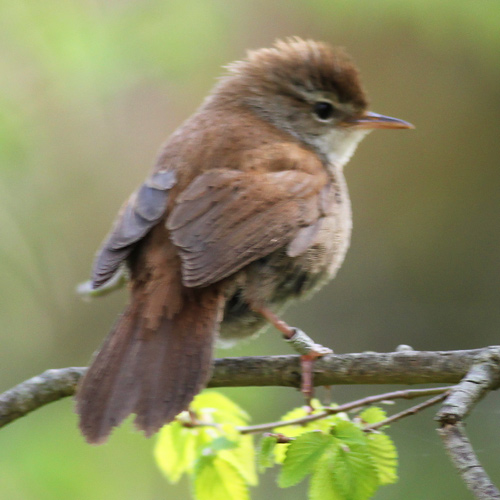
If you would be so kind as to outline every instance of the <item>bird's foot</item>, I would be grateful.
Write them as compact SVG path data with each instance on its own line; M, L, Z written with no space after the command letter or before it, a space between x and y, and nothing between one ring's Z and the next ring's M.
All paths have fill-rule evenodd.
M334 350L316 343L306 334L301 329L294 328L294 334L290 337L286 339L300 355L301 371L301 391L309 405L314 393L313 372L315 360L328 354L332 354Z
M266 307L257 307L253 309L263 316L276 328L282 332L287 342L289 342L297 353L301 355L301 391L304 395L309 405L314 392L313 375L313 371L314 363L317 359L333 352L331 349L316 343L306 333L299 329L290 326L270 310Z

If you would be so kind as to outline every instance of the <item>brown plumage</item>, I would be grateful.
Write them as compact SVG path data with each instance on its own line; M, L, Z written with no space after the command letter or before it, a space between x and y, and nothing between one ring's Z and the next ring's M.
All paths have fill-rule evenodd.
M344 52L316 42L292 39L250 54L246 60L229 65L229 70L196 113L175 132L166 143L148 180L128 199L96 259L93 272L94 287L102 286L124 262L130 270L130 303L95 358L76 394L81 429L89 443L101 443L129 413L136 413L135 425L149 436L187 407L195 394L206 384L211 366L213 344L218 335L226 342L258 332L266 323L260 312L265 307L280 311L289 301L313 290L333 276L343 260L349 241L351 222L350 203L341 168L370 128L408 128L404 122L367 113L365 97L359 82L357 70Z

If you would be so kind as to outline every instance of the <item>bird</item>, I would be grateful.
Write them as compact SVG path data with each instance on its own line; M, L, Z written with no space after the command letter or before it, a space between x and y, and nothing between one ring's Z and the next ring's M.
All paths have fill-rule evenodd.
M276 41L272 47L249 51L244 59L231 63L197 110L166 140L148 177L123 205L111 230L97 254L92 273L92 288L103 288L125 267L129 275L129 301L77 387L76 405L81 431L88 443L101 444L129 414L135 414L135 426L149 437L187 408L195 395L205 387L211 372L215 342L226 346L256 335L271 323L288 338L299 336L305 341L304 363L330 351L310 342L309 337L280 319L284 309L294 301L311 295L336 275L349 246L352 223L351 206L343 170L361 140L373 129L412 129L408 122L370 112L357 67L344 50L322 42L295 37Z

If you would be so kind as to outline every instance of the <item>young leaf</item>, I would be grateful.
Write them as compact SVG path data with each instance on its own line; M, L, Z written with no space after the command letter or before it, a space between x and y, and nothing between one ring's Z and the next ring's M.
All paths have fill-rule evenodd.
M335 441L332 436L321 432L308 432L297 437L288 447L285 460L282 467L278 480L279 487L289 487L303 480L307 474L309 474L317 462L329 447L335 446Z
M389 484L394 483L398 480L397 471L397 466L398 462L397 457L397 451L390 437L383 433L371 433L367 435L368 447L368 451L372 458L377 471L380 484Z
M219 452L218 456L222 459L233 465L241 475L247 484L252 485L256 485L258 482L256 471L255 456L255 449L252 435L240 435L235 447L231 449L226 449Z
M234 441L229 439L225 436L221 436L216 438L212 441L206 446L206 450L208 450L213 453L219 452L223 450L230 450L236 448L238 445L238 443Z
M332 428L332 435L336 437L341 443L349 447L353 445L363 446L367 446L367 439L366 435L357 425L352 422L348 421L340 421Z
M387 416L386 412L382 409L378 407L370 407L361 412L359 416L365 423L370 424L377 423L384 420Z
M213 454L210 448L211 444L215 441L221 436L221 432L217 429L213 427L207 426L203 426L199 427L196 427L190 430L193 432L194 440L194 455L193 466L194 464L194 460L198 457L205 454Z
M309 496L311 500L368 500L376 490L379 485L377 472L363 446L354 444L348 448L344 445L329 448L318 463L311 479Z
M338 449L332 448L325 453L318 462L312 475L310 482L309 494L308 496L309 500L353 500L351 499L346 499L339 489L335 482L334 476L335 460L337 455Z
M277 437L269 435L262 438L260 442L258 455L257 460L258 464L259 472L264 472L265 469L273 466L275 462L274 461L274 449L277 443Z
M339 449L337 457L337 465L334 476L336 481L346 498L354 500L362 500L370 498L379 485L377 470L373 462L368 446L368 439L366 434L357 426L351 422L344 421L338 423L334 429L334 435L339 444Z
M305 425L293 425L278 427L274 431L289 437L294 437L306 432L317 429L321 422L322 421L315 421ZM305 417L311 414L309 407L303 406L291 410L281 417L281 421L295 420L296 419ZM311 402L313 409L312 415L321 411L321 404L317 399L313 399Z
M366 500L370 498L379 486L378 475L376 469L369 456L363 448L353 446L348 450L341 447L338 452L337 465L334 476L336 483L340 485L346 499L353 500Z
M275 432L282 434L288 437L295 437L307 432L320 430L327 434L332 423L327 422L323 419L303 425L290 425L274 428ZM305 417L310 414L310 409L304 406L293 409L281 417L281 421L287 421ZM274 448L275 460L276 463L283 463L289 444L281 444ZM311 402L313 409L313 414L320 412L321 404L317 399L313 399Z
M186 428L178 422L174 422L161 428L154 452L157 465L171 483L175 483L179 480L183 473L191 470L195 455L194 449L196 438L196 430Z
M160 433L160 437L155 451L158 464L169 480L173 482L178 480L184 472L188 472L194 482L194 491L197 500L206 500L214 498L225 500L248 500L247 484L257 485L257 477L255 466L253 436L243 435L236 429L236 425L245 425L249 419L248 415L238 406L224 396L213 391L209 391L197 397L193 407L197 417L203 425L188 428L177 422L164 427Z
M212 390L208 390L196 396L190 407L196 412L200 414L202 420L205 419L217 423L225 424L229 423L237 426L248 424L250 417L241 407L222 394Z
M244 480L235 467L226 461L212 455L201 457L195 469L194 480L194 492L197 500L249 500L248 490Z

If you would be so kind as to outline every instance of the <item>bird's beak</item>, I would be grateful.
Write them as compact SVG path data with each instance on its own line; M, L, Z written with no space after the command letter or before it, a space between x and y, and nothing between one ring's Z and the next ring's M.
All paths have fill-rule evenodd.
M411 129L416 128L410 123L399 119L386 116L371 112L366 112L360 116L351 117L343 121L341 125L348 127L354 127L357 129Z

